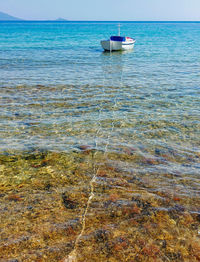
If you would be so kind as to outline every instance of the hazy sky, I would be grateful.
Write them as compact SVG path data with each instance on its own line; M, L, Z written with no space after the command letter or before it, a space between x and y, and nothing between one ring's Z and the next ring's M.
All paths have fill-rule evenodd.
M35 19L39 20L48 19L55 19L59 17L71 20L200 20L200 0L97 0L26 0L0 0L0 11L8 13L11 15L26 19Z

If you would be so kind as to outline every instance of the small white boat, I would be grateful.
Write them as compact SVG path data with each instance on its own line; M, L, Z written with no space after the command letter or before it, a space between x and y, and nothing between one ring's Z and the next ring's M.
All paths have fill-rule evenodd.
M128 37L124 37L120 36L120 24L119 27L119 31L118 36L111 36L109 40L105 40L101 41L101 45L104 50L107 51L120 51L129 50L133 49L135 41L135 39Z

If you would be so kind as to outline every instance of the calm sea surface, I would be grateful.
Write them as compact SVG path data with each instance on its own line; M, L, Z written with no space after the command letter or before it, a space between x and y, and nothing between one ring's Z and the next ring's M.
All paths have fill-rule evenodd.
M117 23L93 22L0 22L0 170L2 185L1 201L4 208L0 212L4 227L13 224L9 229L3 229L0 247L3 251L0 256L4 261L14 258L20 261L35 261L41 257L41 261L59 261L63 258L68 261L199 261L200 209L200 23L121 23L121 34L135 38L136 42L133 52L103 52L99 41L117 34ZM19 217L17 229L14 221L19 211L23 215ZM13 219L7 222L7 217L12 215ZM26 245L32 246L32 253ZM35 224L34 229L29 226Z

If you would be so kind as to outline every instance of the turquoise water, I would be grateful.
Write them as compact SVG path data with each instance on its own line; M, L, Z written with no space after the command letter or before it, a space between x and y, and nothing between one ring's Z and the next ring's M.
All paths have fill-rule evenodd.
M117 23L96 22L0 22L0 184L1 224L0 259L8 261L79 261L199 261L200 203L200 182L199 178L200 160L200 23L121 23L121 33L136 39L134 50L127 52L104 53L100 45L100 40L107 39L111 35L117 34Z
M198 151L199 141L198 133L199 127L199 90L200 76L199 72L200 60L200 40L199 23L122 23L122 34L135 38L136 42L134 51L126 53L104 53L100 45L100 40L117 33L117 23L83 23L77 22L57 23L49 22L9 23L1 22L0 27L0 55L1 133L1 140L0 145L2 150L13 149L29 149L33 147L39 147L66 151L81 143L117 146L128 145L134 146L144 142L155 146L175 144L181 151L186 149L192 152ZM100 126L101 132L96 133Z
M117 24L111 23L38 23L0 23L0 32L1 86L8 85L19 85L26 84L30 85L41 84L45 85L64 84L102 84L103 78L108 78L108 74L104 71L104 65L113 59L112 65L119 65L119 73L123 73L123 84L147 86L159 86L164 85L180 87L197 87L198 78L199 54L199 23L122 23L122 34L136 38L135 52L125 55L118 55L115 57L105 56L102 52L99 41L117 33ZM113 79L114 83L118 79Z

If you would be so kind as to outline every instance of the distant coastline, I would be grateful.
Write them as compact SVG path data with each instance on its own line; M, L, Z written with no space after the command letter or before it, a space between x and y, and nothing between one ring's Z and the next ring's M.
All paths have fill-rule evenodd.
M163 21L157 20L153 21L143 20L127 20L129 21L121 20L81 20L68 20L63 18L59 18L50 20L51 19L45 20L27 20L12 16L6 13L2 12L0 12L0 22L28 22L26 23L33 22L61 22L68 23L66 22L75 23L79 22L86 23L122 23L200 23L200 21L195 21L197 20L191 21L192 20L184 21L176 21L171 20Z
M33 22L37 21L41 22L43 21L48 22L52 21L53 22L67 22L69 21L63 18L60 18L60 17L54 20L26 20L13 16L10 15L6 13L2 12L0 12L0 21L3 22L31 22L35 21Z
M22 19L15 17L3 12L0 12L0 21L18 21L22 20Z

